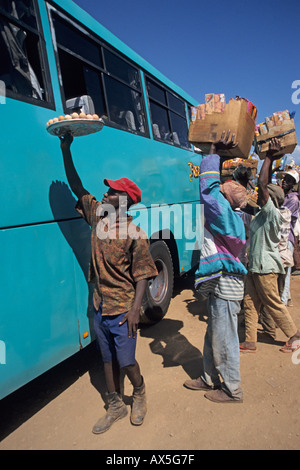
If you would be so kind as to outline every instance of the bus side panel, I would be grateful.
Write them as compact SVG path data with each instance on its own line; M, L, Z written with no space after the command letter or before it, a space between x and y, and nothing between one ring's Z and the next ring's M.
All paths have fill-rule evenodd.
M74 210L75 200L67 185L59 139L46 132L46 121L60 113L42 109L35 115L36 109L30 105L12 100L4 108L7 114L0 117L0 123L7 136L2 143L2 155L0 163L1 187L1 196L10 202L2 207L1 226L6 228L19 225L43 222L77 216ZM100 200L106 188L103 183L104 178L116 179L125 176L136 182L142 189L142 203L148 206L152 204L172 204L178 201L182 202L195 200L195 184L189 181L190 168L188 162L194 156L191 152L106 126L96 134L75 138L71 148L75 165L84 186ZM59 193L66 193L67 199L61 198L58 205ZM16 136L8 125L11 121L16 132Z
M86 267L89 261L84 258L89 254L77 250L75 243L72 247L68 242L81 226L77 221L57 223L4 230L0 231L1 259L1 274L3 290L1 296L1 305L0 336L1 344L5 349L5 358L0 365L0 399L79 350L78 313L78 305L81 311L79 317L84 317L84 323L88 322L87 314L89 293L86 278Z
M142 227L153 241L160 238L164 239L167 243L172 238L175 240L179 262L179 272L182 273L189 271L198 265L199 261L201 242L201 238L203 234L203 221L200 201L196 201L191 203L179 203L168 205L154 206L148 212L144 211L133 211L134 218L134 222Z

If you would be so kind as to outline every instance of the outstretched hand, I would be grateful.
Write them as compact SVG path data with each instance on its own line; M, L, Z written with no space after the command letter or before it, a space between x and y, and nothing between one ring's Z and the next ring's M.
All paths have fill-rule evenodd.
M210 153L211 154L219 154L220 151L230 150L236 148L239 142L235 142L235 134L232 133L231 137L230 139L230 135L231 131L229 130L228 129L227 134L225 130L222 133L220 140L216 141L216 142L211 144ZM229 157L227 158L231 158L233 157Z

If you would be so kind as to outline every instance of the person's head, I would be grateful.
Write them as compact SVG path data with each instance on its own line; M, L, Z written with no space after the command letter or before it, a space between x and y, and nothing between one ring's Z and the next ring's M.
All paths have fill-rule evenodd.
M294 185L299 183L299 173L295 170L291 169L286 172L284 177L282 181L282 187L286 195L291 189L292 189Z
M222 184L220 188L222 193L227 200L230 204L232 209L234 210L238 208L242 209L245 208L248 202L248 194L246 188L237 182L229 180Z
M125 177L116 180L104 179L104 184L109 187L109 191L105 192L102 201L103 204L108 204L112 205L115 209L120 208L127 209L131 206L141 201L141 191L135 183L127 178Z
M268 191L273 203L274 203L275 207L279 209L282 205L284 201L284 191L278 185L270 183L269 185L268 183Z

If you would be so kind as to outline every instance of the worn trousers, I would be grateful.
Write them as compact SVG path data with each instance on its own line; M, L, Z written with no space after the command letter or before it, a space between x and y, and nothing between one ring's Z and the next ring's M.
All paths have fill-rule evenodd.
M250 342L257 342L257 328L260 310L263 306L266 313L273 319L276 324L289 339L297 333L297 328L287 308L283 303L280 297L278 289L278 274L274 273L264 274L254 273L248 272L246 277L244 303L245 329L245 341Z
M204 342L203 359L204 373L202 377L205 382L210 386L217 386L221 385L222 389L229 395L235 398L241 399L243 395L243 391L241 387L239 341L237 327L237 316L240 310L240 302L221 299L210 293L208 300L208 324ZM223 384L219 379L223 378Z

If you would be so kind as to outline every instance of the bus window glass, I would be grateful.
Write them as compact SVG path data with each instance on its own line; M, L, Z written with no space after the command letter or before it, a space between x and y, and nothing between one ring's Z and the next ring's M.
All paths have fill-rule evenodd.
M154 139L165 141L184 148L190 149L192 148L188 141L188 128L186 116L185 103L184 101L158 84L154 83L150 78L146 78L147 87L150 106L153 134Z
M108 72L122 80L128 84L140 90L140 86L139 75L138 70L128 64L120 58L111 52L105 49L104 52L106 68Z
M174 111L178 113L182 116L185 116L185 107L184 102L180 100L170 93L168 93L168 99L169 107Z
M101 56L100 49L97 44L90 40L82 34L77 31L73 29L71 25L67 24L57 16L53 16L56 36L56 39L59 45L76 54L88 61L100 67L103 67Z
M8 96L18 99L31 99L43 101L49 100L45 82L45 74L46 68L44 63L42 62L41 49L44 49L39 30L36 28L37 22L35 16L32 2L28 0L24 2L1 1L0 7L14 17L15 21L9 21L0 10L0 26L1 30L0 41L1 58L0 65L0 80L4 82ZM28 29L25 23L31 26Z
M170 142L172 141L167 111L163 107L158 105L155 103L150 103L152 122L153 133L156 138L166 141Z
M183 147L189 148L190 146L189 142L188 141L188 131L186 119L172 112L170 114L173 141L174 143Z
M15 18L21 21L34 28L38 27L37 26L35 15L34 8L32 0L20 0L16 1L6 0L0 0L0 8L4 9L4 10Z
M148 80L147 81L147 86L149 97L163 104L166 104L166 99L164 90L159 86L153 83L152 81Z
M129 130L134 131L145 132L145 124L144 115L142 111L141 97L140 93L137 92L118 81L107 75L105 75L105 87L109 110L109 117L111 121Z

